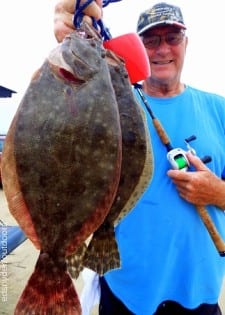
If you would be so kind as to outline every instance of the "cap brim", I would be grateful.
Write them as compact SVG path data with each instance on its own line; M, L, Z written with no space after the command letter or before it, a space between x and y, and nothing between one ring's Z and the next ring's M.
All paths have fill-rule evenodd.
M167 21L158 22L152 23L150 24L145 26L144 28L137 32L140 36L141 35L148 30L154 28L158 26L173 25L179 28L186 29L186 26L184 24L174 21L169 20Z

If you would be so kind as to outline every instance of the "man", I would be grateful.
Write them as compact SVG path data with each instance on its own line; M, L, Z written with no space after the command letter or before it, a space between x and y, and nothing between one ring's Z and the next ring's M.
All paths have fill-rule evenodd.
M205 206L223 239L225 240L225 154L225 99L217 95L198 90L181 82L181 76L188 40L185 32L186 28L180 8L166 3L158 3L140 15L137 31L141 37L149 58L152 75L143 82L143 94L154 114L160 121L171 141L172 146L186 150L185 139L193 135L197 138L190 144L201 158L208 154L212 160L206 165L195 155L188 152L187 156L190 167L188 171L174 170L167 159L167 151L153 125L152 120L137 92L138 98L146 113L151 138L154 161L154 173L151 183L137 204L115 229L123 267L107 272L101 279L101 297L99 311L99 315L126 315L130 314L143 315L195 315L217 315L222 314L218 305L218 299L225 271L225 258L219 255L211 239L196 210L195 205ZM58 20L55 24L57 29L58 21L66 22L65 16L58 14ZM73 3L69 0L63 0L64 4ZM55 31L56 37L60 39L59 32Z

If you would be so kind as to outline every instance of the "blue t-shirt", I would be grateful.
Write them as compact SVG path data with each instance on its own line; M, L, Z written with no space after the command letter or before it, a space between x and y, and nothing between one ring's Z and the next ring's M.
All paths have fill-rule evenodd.
M225 270L225 258L219 255L203 223L194 206L181 198L171 180L166 174L170 166L166 156L167 152L165 146L161 142L153 126L151 119L142 102L137 94L140 103L146 113L151 139L154 163L154 169L153 176L148 188L136 205L122 221L116 226L116 235L121 257L121 268L110 271L105 275L107 282L115 295L136 315L152 315L160 303L166 300L173 300L190 309L198 306L202 303L217 303ZM206 165L218 176L224 179L225 175L225 98L217 95L201 91L188 86L180 95L168 98L156 98L145 95L155 115L160 121L169 136L172 146L188 150L184 140L194 134L197 138L191 144L199 157L209 155L213 160ZM225 239L225 212L213 206L206 207L221 236Z

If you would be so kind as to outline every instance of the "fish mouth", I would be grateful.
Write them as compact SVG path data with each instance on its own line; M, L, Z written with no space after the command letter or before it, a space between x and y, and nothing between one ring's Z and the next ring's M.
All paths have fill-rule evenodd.
M85 83L85 80L82 79L75 75L73 70L71 66L65 62L65 61L61 52L59 53L58 47L49 54L48 60L52 68L54 68L56 72L57 72L59 76L66 80L74 83L79 85ZM77 55L76 58L78 58Z
M72 40L73 38L77 38L89 40L96 40L102 42L102 39L99 33L92 27L87 23L86 22L82 22L80 29L78 29L73 32L72 32L65 36L64 42L66 40ZM59 46L52 50L52 52L50 53L49 60L50 58L53 62L57 58L59 47L63 45L63 43L62 41L59 45ZM59 60L61 63L61 64L65 63L61 55ZM75 54L76 58L80 58Z
M84 57L85 54L82 53L82 48L79 52L74 45L75 40L79 41L78 42L78 47L82 47L81 41L88 41L90 46L96 47L96 40L101 42L98 34L96 34L94 30L90 29L86 29L81 28L79 31L73 32L66 36L64 41L51 51L48 57L48 61L51 66L56 72L61 77L71 82L81 84L85 82L86 77L87 76L83 74L87 71L84 69L89 69L89 76L92 71L93 73L97 71L97 66L96 69L87 63ZM71 59L75 61L74 64L71 64ZM67 46L66 51L64 50ZM102 58L103 57L103 51L102 53Z
M72 72L68 71L67 70L63 68L59 68L58 71L59 71L59 75L61 76L68 81L69 81L78 85L81 85L86 82L85 81L75 76Z
M87 78L89 78L98 71L98 66L93 56L90 65L85 58L86 54L85 48L91 46L95 49L97 49L99 55L103 58L105 58L105 52L102 48L102 40L99 34L96 30L92 28L86 23L82 23L80 29L70 33L65 37L64 41L51 51L48 57L48 61L50 65L56 72L59 76L71 82L81 84L87 81Z
M48 58L49 63L61 69L63 69L68 72L73 73L73 71L71 67L65 61L63 57L61 52L59 52L59 48L58 47L54 49L53 49L50 54Z

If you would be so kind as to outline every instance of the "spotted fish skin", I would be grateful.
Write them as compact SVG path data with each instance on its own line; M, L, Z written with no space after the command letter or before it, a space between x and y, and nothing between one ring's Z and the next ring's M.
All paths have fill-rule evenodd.
M120 121L122 133L122 163L120 181L116 196L109 213L103 223L94 234L83 259L83 265L95 271L101 275L111 269L120 268L120 258L117 245L115 240L114 227L121 219L129 213L144 192L151 180L153 167L152 154L150 138L147 128L146 118L142 109L136 100L134 96L131 84L128 77L127 71L123 62L117 59L117 63L115 63L115 58L111 59L112 53L107 51L108 57L108 61L112 83L116 94L120 117Z
M115 197L120 178L121 158L121 133L118 109L113 87L111 83L108 67L101 41L94 37L85 29L82 35L76 31L72 33L53 51L40 69L34 76L22 100L11 126L7 137L3 154L3 185L10 210L26 234L41 251L34 272L31 276L16 306L15 315L27 314L40 315L54 314L67 315L81 315L81 310L79 300L66 269L65 257L73 252L100 226L107 214Z

